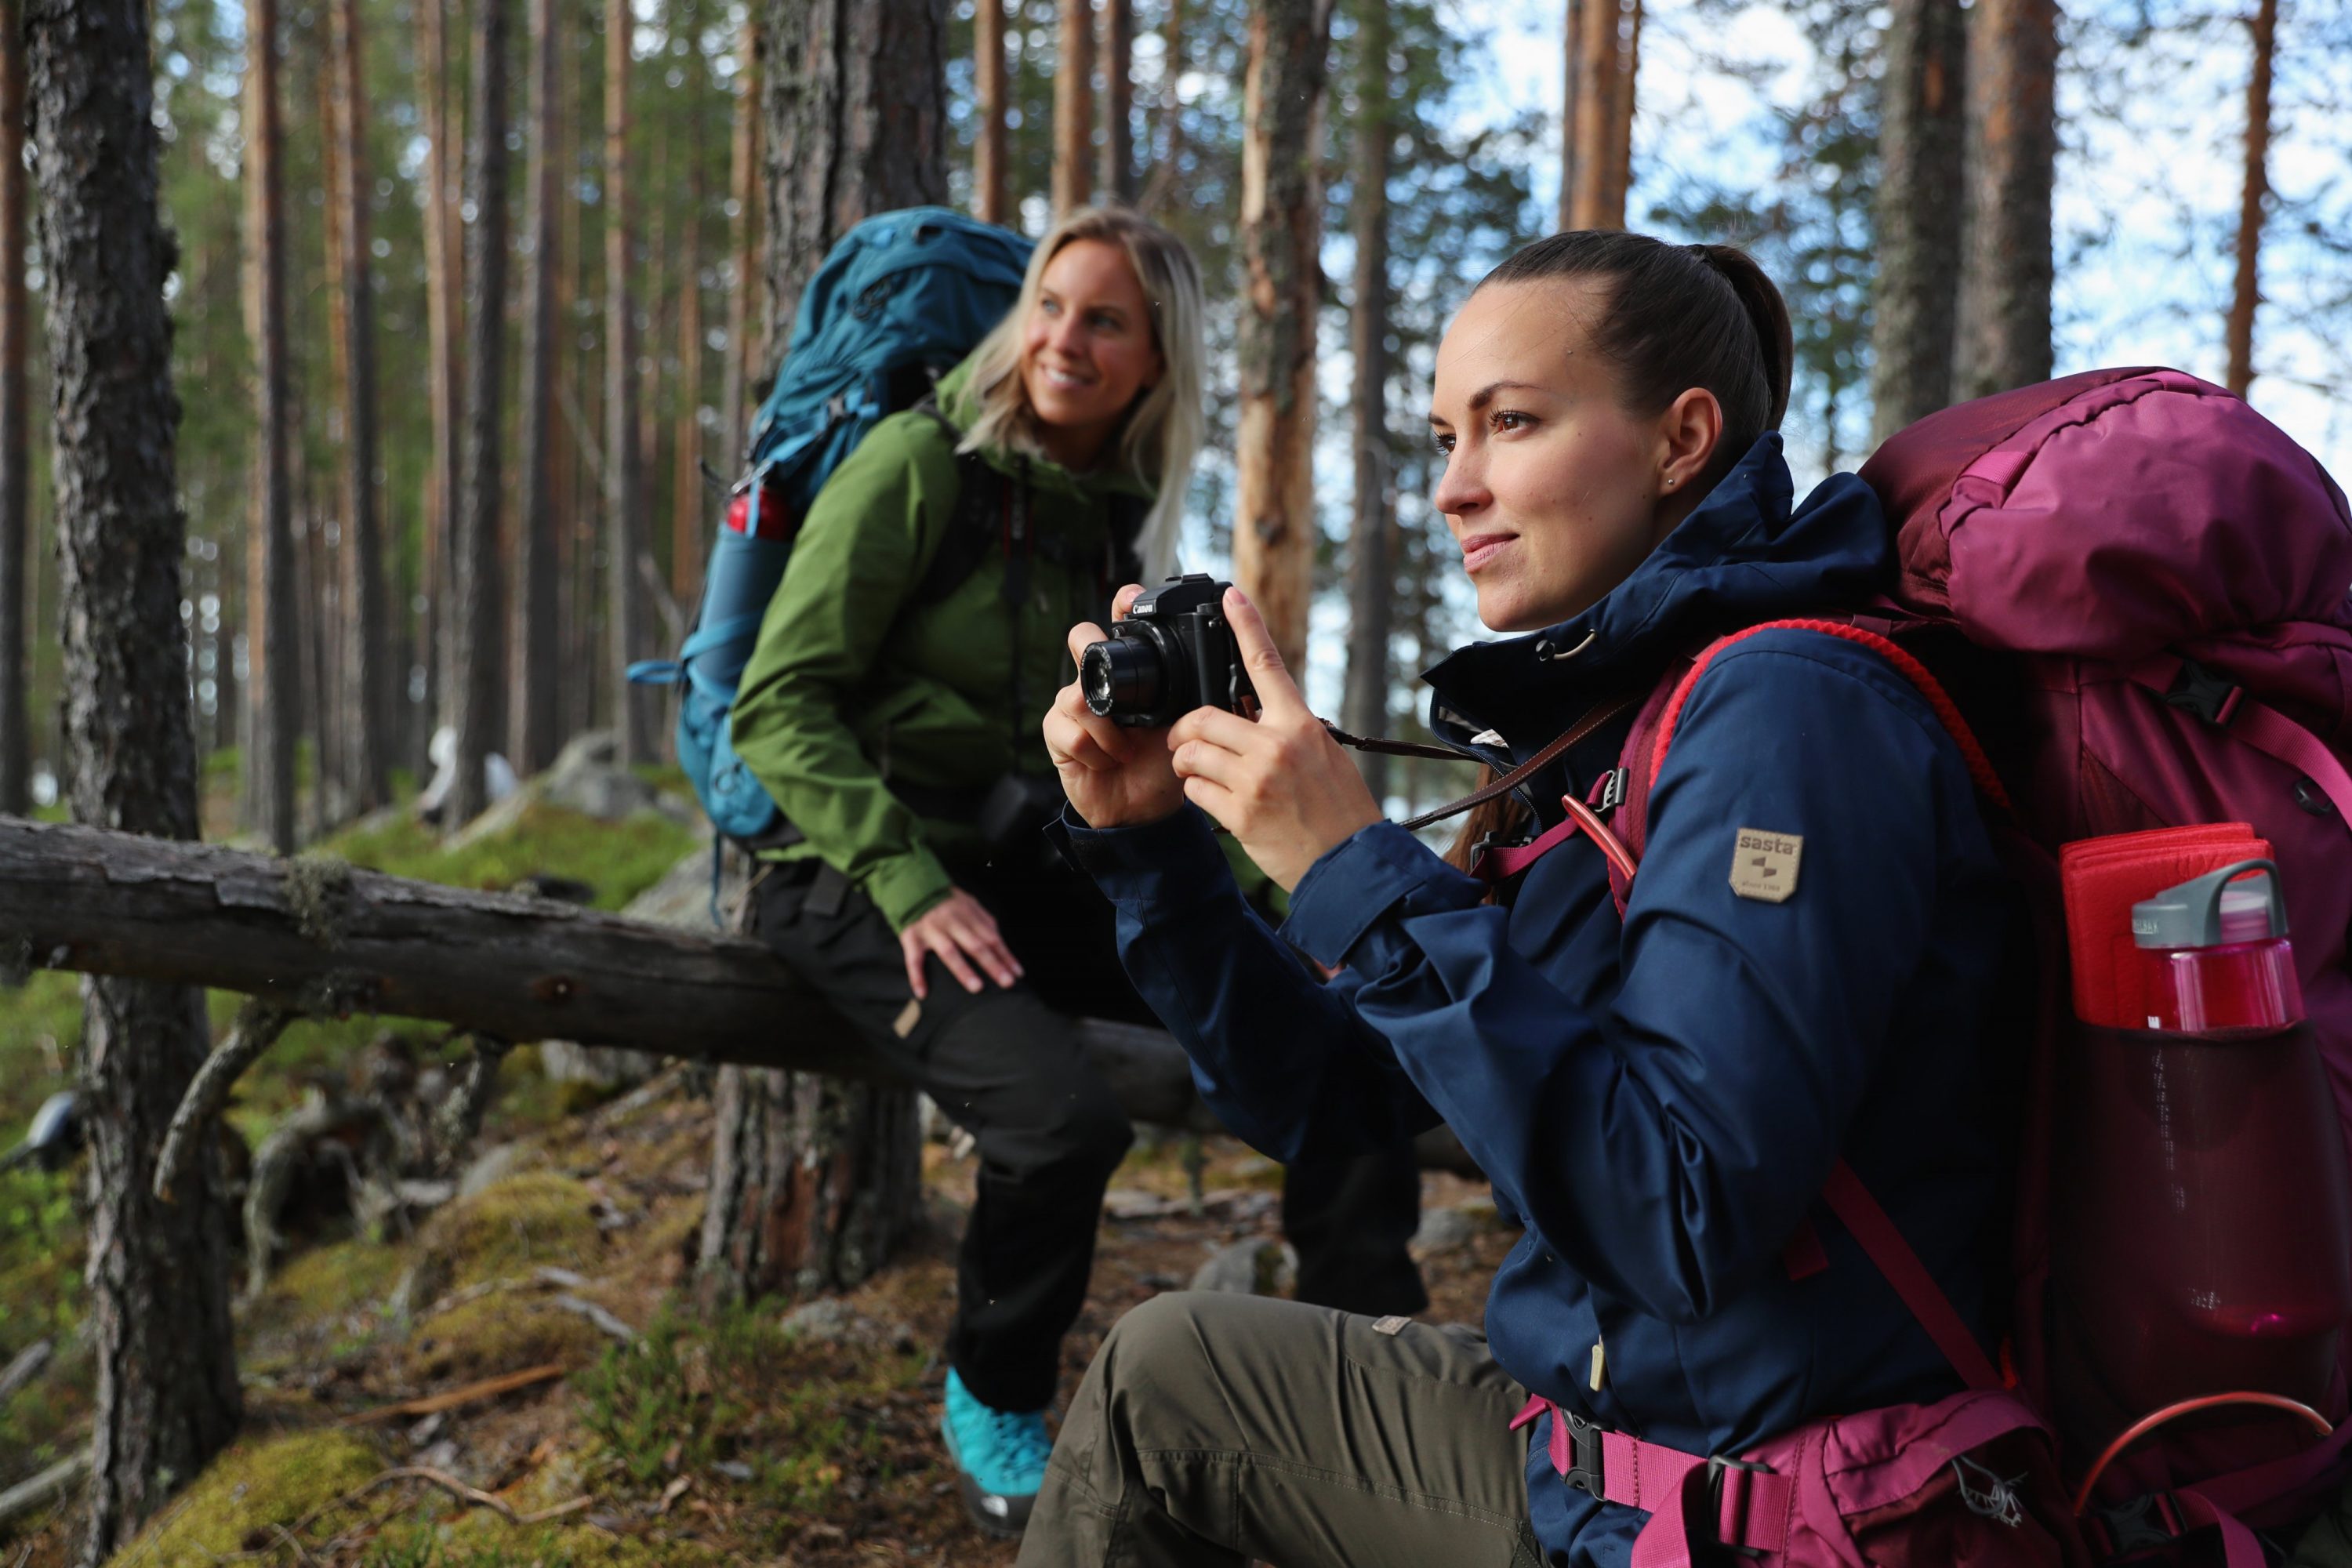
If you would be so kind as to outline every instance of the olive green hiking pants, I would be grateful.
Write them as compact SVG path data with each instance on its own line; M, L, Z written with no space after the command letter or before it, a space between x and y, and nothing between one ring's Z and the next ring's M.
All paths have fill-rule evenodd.
M1060 1434L1019 1554L1020 1568L1237 1567L1253 1560L1281 1568L1530 1568L1541 1562L1528 1519L1524 1435L1507 1429L1526 1394L1496 1363L1479 1332L1239 1295L1181 1292L1140 1304L1116 1325L1091 1364Z

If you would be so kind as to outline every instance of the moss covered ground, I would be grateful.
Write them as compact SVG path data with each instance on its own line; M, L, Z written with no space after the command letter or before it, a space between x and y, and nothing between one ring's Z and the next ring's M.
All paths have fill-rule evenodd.
M481 1147L499 1147L499 1176L404 1234L375 1237L331 1228L303 1237L238 1318L247 1435L121 1554L117 1563L251 1563L271 1568L701 1568L720 1563L1009 1565L1013 1550L978 1536L963 1517L937 1436L941 1342L953 1306L953 1248L972 1189L972 1163L928 1149L928 1221L903 1258L810 1324L788 1300L713 1310L699 1304L693 1279L712 1123L707 1080L674 1068L624 1104L590 1105L555 1090L528 1047L509 1056ZM1194 1154L1217 1202L1197 1217L1173 1204L1104 1226L1091 1295L1065 1349L1064 1391L1074 1390L1101 1336L1133 1302L1183 1284L1214 1248L1274 1233L1280 1172L1228 1140L1142 1142L1114 1184L1168 1200L1186 1194ZM616 907L686 852L683 830L654 818L615 826L541 810L525 813L510 834L452 855L411 826L383 822L331 846L357 864L487 887L540 869L592 881L600 905ZM79 1310L79 1247L68 1176L0 1175L0 1357L43 1331L69 1342ZM80 1006L70 977L39 975L0 998L0 1140L69 1071ZM311 1082L341 1081L383 1020L293 1030L245 1083L232 1121L255 1137ZM88 1367L75 1363L0 1413L0 1488L86 1436ZM1428 1268L1438 1320L1476 1321L1485 1283L1511 1238L1497 1231ZM58 1512L0 1532L0 1568L65 1568L72 1520ZM468 1395L469 1384L552 1365L562 1371L499 1394ZM1453 1203L1469 1189L1433 1177L1433 1197ZM428 1055L436 1037L418 1028L407 1037ZM424 1471L479 1494L460 1499Z

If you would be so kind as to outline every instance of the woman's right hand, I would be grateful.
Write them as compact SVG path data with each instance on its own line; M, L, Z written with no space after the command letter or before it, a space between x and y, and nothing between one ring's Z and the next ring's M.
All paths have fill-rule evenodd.
M1089 710L1077 682L1061 689L1043 722L1044 738L1070 804L1089 826L1100 828L1139 825L1171 816L1187 803L1174 771L1164 729L1146 730L1122 727ZM1105 639L1106 632L1091 622L1072 629L1067 644L1074 663L1079 662L1087 645ZM1121 587L1114 601L1115 616L1122 616L1142 589L1138 584Z

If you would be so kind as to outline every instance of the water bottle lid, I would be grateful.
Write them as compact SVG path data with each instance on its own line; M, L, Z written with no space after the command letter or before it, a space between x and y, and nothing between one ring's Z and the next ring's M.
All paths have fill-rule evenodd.
M2287 936L2287 919L2273 861L2249 858L2168 889L2133 906L2132 923L2135 944L2141 949L2174 950L2263 941Z

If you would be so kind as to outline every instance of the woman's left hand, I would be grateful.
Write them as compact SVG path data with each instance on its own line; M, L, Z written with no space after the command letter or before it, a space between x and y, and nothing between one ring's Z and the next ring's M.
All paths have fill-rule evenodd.
M1178 721L1168 733L1173 766L1187 796L1234 836L1254 862L1287 892L1321 856L1382 816L1356 766L1306 704L1255 607L1238 587L1227 589L1223 605L1261 706L1255 721L1215 708L1200 708Z

